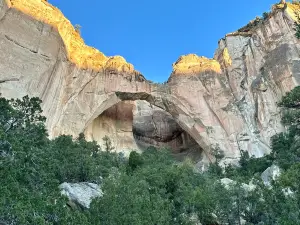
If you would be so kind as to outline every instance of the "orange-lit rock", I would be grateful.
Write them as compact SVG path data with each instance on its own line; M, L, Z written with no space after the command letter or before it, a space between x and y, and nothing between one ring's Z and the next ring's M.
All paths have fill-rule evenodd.
M286 3L286 11L289 15L294 21L298 21L299 18L298 19L297 16L299 17L300 6L299 2L298 4L296 4Z
M105 66L106 69L117 69L119 71L125 72L132 73L134 72L134 68L132 64L126 62L126 60L121 56L113 56L115 57L110 57L107 62Z
M227 48L224 48L223 53L223 61L225 66L228 67L232 65L232 60L230 56Z
M226 36L220 40L213 60L192 54L183 56L174 64L171 78L166 84L155 84L148 81L120 56L107 57L97 50L85 45L79 34L59 10L42 0L0 0L0 91L6 98L19 98L27 94L41 98L44 113L47 118L46 124L51 138L61 134L68 134L76 136L81 132L86 131L92 139L99 141L106 134L117 140L112 140L120 148L135 148L131 126L133 122L142 142L153 143L160 142L162 137L166 140L171 140L171 146L180 151L183 146L191 146L186 142L197 143L197 154L201 163L197 165L202 168L204 162L212 160L211 152L216 146L225 151L225 160L232 162L240 156L240 150L248 151L250 155L261 156L270 152L270 137L284 129L281 124L279 110L276 103L285 93L300 84L300 42L294 35L295 16L300 10L299 4L277 5L265 20L256 20L238 31ZM131 111L119 102L128 100L146 100L150 105L137 105L135 117L131 117ZM179 126L185 134L181 137L173 135ZM165 111L168 115L161 113L155 106ZM110 121L105 113L108 109ZM125 122L120 125L120 119ZM136 117L138 123L134 123Z
M106 63L108 62L109 58L105 56L102 52L92 47L85 45L84 41L79 34L74 28L70 21L64 17L60 10L53 6L45 0L6 0L8 6L16 9L34 18L39 21L43 22L52 26L58 31L65 45L70 61L74 63L79 67L85 69L90 69L98 71L106 66L107 67ZM127 68L133 69L132 65L127 63L123 58L118 57L114 59L118 65L118 68L126 69Z
M222 73L221 68L219 62L213 59L209 59L205 57L199 56L195 54L190 54L182 56L173 64L173 70L172 75L187 75L200 73L209 71L213 71L218 73Z

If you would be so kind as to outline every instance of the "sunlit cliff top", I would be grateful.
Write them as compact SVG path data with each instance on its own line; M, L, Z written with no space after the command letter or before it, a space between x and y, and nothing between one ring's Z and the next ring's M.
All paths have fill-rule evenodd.
M54 27L59 33L63 41L70 61L75 64L79 67L85 69L92 69L98 71L102 69L107 67L120 70L126 72L134 72L134 68L132 64L127 63L124 58L120 56L112 57L106 57L103 53L96 49L85 44L78 31L76 31L70 21L64 16L60 10L53 6L45 0L6 0L8 7L16 9L40 21L50 25Z
M285 11L287 15L295 21L297 21L297 15L299 15L300 11L300 3L295 2L293 3L288 3L282 4L284 3L274 4L272 7L272 11L268 13L264 13L263 19L262 17L257 17L249 22L247 25L239 29L238 31L227 34L226 36L251 36L254 30L266 20L271 17L280 10Z
M98 71L104 68L117 69L118 71L129 72L136 72L132 64L126 62L124 58L120 56L108 57L98 50L85 44L78 31L76 31L70 21L64 16L60 10L53 6L45 0L6 0L8 6L16 9L40 21L50 25L56 29L60 35L63 41L70 61L79 67L85 69L92 69ZM224 49L220 63L216 60L198 56L194 54L190 54L182 56L173 64L173 70L172 75L185 75L199 73L207 71L214 71L221 74L221 64L226 67L231 65L231 59L227 49ZM275 4L272 9L270 16L277 10L285 10L286 12L292 19L297 20L297 15L300 11L300 3L287 3L285 4ZM259 21L257 23L257 19L252 21L246 26L242 28L237 32L232 33L227 35L247 35L251 34L251 30L255 28Z
M297 21L297 17L295 16L299 15L300 11L300 3L286 3L286 11L291 18L296 21ZM277 6L280 7L285 7L281 5L283 4L281 4Z
M186 75L199 73L209 71L214 71L218 73L221 73L221 67L218 61L211 59L205 58L207 57L198 56L195 54L187 54L189 55L184 55L179 57L179 58L173 65L173 70L172 75Z

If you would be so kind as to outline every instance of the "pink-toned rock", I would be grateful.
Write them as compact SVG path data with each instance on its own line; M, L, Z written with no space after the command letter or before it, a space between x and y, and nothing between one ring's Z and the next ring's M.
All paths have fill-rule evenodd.
M174 65L174 70L168 82L164 85L154 84L148 81L121 57L104 57L97 51L85 46L83 51L85 55L94 52L103 64L93 61L91 69L87 60L80 61L79 51L66 45L66 36L61 36L63 30L54 29L51 18L46 20L38 19L21 11L22 0L17 0L19 8L8 7L6 1L0 0L0 91L4 97L21 97L25 95L36 96L42 98L44 113L47 117L47 126L51 138L64 133L76 136L84 131L88 138L101 142L103 134L110 134L113 143L119 149L137 148L142 144L135 141L134 128L141 142L161 146L171 140L169 144L177 153L183 147L178 143L197 143L202 162L213 160L211 153L213 148L219 147L224 151L227 161L232 161L238 158L242 149L258 157L270 152L270 137L283 129L280 120L279 110L275 104L285 93L300 84L300 72L299 41L295 37L293 28L295 17L293 13L300 9L290 3L273 7L273 11L267 19L253 22L239 31L228 35L220 41L213 60L193 55L182 56ZM141 100L149 102L138 109L133 105L119 102ZM180 130L188 136L176 139L172 135ZM152 122L160 121L162 129L154 129ZM76 52L76 58L69 57L72 51ZM149 104L161 109L149 109ZM122 125L116 122L122 120ZM78 40L82 40L75 35Z

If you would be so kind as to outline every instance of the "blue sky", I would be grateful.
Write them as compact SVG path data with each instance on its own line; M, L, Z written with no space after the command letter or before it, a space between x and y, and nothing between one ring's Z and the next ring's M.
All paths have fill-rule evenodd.
M217 47L218 40L222 38L226 33L233 32L264 12L269 11L271 6L276 1L268 0L229 0L230 4L223 0L206 1L200 0L109 0L95 0L83 1L75 0L71 1L53 0L49 0L50 3L59 8L72 23L81 25L81 34L87 44L96 48L108 56L119 55L125 57L127 61L133 64L146 78L156 82L163 82L167 80L172 70L172 63L176 61L180 55L192 53L208 57L213 57L214 52Z

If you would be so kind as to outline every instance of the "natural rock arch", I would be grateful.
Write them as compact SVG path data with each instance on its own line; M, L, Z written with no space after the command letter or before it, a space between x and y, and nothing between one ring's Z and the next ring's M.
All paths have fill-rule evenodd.
M300 10L299 5L286 2L286 8L279 5L274 6L267 23L230 33L220 40L213 60L191 54L181 57L173 66L173 71L166 85L155 85L145 79L133 66L120 56L108 57L99 51L86 45L72 25L58 9L41 0L13 1L0 0L0 13L1 25L0 29L1 49L0 87L2 96L9 98L19 98L25 95L40 97L43 101L44 115L48 118L46 125L51 138L64 134L77 136L91 119L109 106L127 97L129 99L143 97L136 95L142 93L147 100L168 112L175 118L182 128L190 134L204 150L209 151L211 145L219 145L229 161L237 160L242 150L259 157L269 152L270 137L284 129L281 123L276 103L284 93L299 85L299 44L292 30L296 14ZM259 83L260 68L265 68L269 88L264 92L259 92L259 99L253 91ZM260 127L255 123L254 116L259 122ZM273 32L260 32L263 30L273 30ZM21 27L24 35L19 35Z
M86 120L81 130L82 133L87 128L89 124L106 110L122 101L130 100L131 101L140 100L144 100L153 105L158 107L171 114L174 119L182 129L190 135L198 144L203 150L203 157L207 160L212 161L213 157L210 153L210 147L209 143L205 142L202 135L206 135L206 131L204 126L199 122L201 121L196 121L190 116L188 114L185 107L177 101L172 100L172 95L164 96L161 92L160 95L143 92L138 92L134 93L130 92L120 92L118 91L109 95L105 101L101 102L98 106L94 108L93 112L89 119Z

